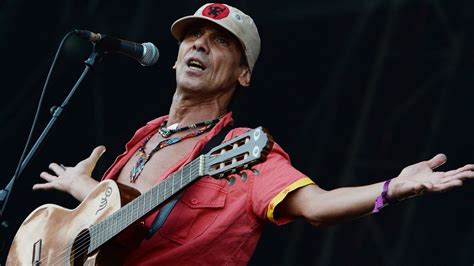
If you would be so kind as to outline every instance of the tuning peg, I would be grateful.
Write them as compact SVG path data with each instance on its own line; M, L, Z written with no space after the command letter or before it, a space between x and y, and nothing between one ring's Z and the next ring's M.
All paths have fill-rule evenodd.
M242 182L246 182L247 178L248 177L246 172L243 171L239 173L240 177L242 181Z
M233 186L231 185L235 184L236 180L235 176L228 176L224 178L226 179L229 186Z
M253 169L249 169L254 173L255 176L259 176L259 174L260 174L258 170L254 168L251 168Z

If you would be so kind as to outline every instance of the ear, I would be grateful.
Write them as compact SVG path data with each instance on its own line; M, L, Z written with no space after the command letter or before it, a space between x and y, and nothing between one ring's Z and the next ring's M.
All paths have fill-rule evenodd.
M238 81L240 85L244 87L248 87L250 85L251 75L250 71L248 67L244 67L241 72L238 78Z
M177 62L176 60L172 68L172 69L176 69L176 66Z

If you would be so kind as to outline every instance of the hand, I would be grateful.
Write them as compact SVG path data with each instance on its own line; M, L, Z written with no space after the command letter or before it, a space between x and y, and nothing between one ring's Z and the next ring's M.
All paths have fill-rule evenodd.
M445 163L448 158L443 154L439 154L427 161L425 161L405 167L401 172L399 176L393 179L389 185L388 196L389 199L398 200L420 195L426 192L444 192L456 187L460 187L465 179L474 179L474 164L469 164L457 169L445 172L434 172L433 170Z
M33 190L50 190L54 189L69 193L77 199L82 201L84 197L88 194L97 183L91 176L92 172L95 167L98 160L105 151L105 146L99 146L94 149L89 157L83 160L73 167L66 167L61 164L53 163L49 164L49 169L53 171L54 175L47 172L42 172L39 176L48 182L41 184L36 184L33 186Z

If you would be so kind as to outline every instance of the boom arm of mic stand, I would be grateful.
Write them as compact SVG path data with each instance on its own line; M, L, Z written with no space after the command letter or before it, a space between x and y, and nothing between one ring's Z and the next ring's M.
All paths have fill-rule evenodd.
M13 188L14 183L21 174L35 154L37 150L44 140L60 115L69 102L69 101L89 71L91 67L93 67L102 60L103 53L100 49L96 49L95 44L94 47L93 52L85 62L85 67L81 75L63 102L60 107L54 108L51 120L47 125L21 164L17 169L16 172L6 187L0 191L0 254L3 253L2 249L5 245L6 237L5 236L8 228L8 224L5 218L5 210Z

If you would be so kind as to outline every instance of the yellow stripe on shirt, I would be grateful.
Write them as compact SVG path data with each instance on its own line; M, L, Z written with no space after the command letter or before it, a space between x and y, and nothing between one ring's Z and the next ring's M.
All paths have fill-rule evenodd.
M294 182L287 187L275 196L270 202L268 206L267 213L267 217L270 221L274 223L274 211L277 205L283 201L287 194L299 188L310 184L314 184L314 183L310 178L306 177L304 177Z

